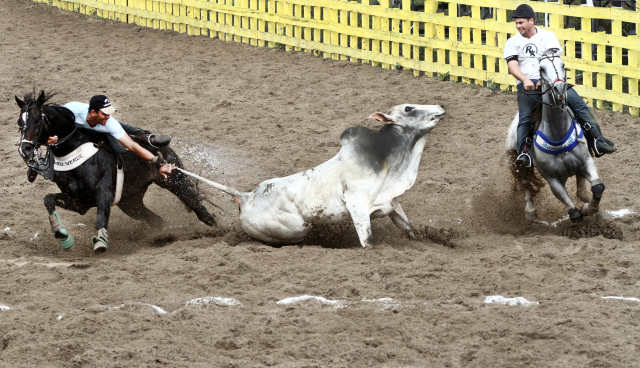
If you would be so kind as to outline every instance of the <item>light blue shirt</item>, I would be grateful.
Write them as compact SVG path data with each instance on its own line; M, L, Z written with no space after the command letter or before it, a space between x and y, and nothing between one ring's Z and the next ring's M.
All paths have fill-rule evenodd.
M110 116L105 125L98 124L92 128L87 122L87 117L89 110L89 105L85 103L73 101L62 105L71 111L72 111L75 117L75 122L78 126L100 132L109 134L118 140L126 134L119 121Z

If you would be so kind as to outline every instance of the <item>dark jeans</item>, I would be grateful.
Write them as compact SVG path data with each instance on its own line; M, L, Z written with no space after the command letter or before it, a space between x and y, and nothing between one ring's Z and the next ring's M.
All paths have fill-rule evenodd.
M542 101L542 96L538 93L531 93L536 91L525 91L521 83L517 88L517 96L519 115L519 121L517 129L517 141L518 153L523 151L525 140L529 135L531 124L531 120L533 112L537 104ZM595 122L594 118L588 106L572 87L567 92L567 103L575 114L579 122Z
M146 130L132 126L120 121L121 125L127 134L131 137L141 135L150 134L150 132ZM109 134L107 134L107 139L110 145L114 151L117 155L128 151L119 141Z

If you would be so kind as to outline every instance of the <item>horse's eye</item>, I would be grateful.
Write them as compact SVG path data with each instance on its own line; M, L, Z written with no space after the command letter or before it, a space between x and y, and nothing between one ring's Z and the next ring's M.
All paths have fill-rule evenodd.
M413 108L415 107L410 106L406 106L405 108L405 112L410 112L415 109Z

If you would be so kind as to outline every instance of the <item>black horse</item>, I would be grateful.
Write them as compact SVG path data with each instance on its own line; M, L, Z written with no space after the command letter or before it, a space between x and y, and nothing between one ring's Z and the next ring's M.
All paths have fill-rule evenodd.
M21 111L18 120L21 136L18 151L29 167L56 183L62 193L47 194L44 198L53 232L64 249L70 248L74 242L73 238L64 227L56 210L56 206L83 214L93 207L97 207L96 229L98 233L92 240L95 252L105 251L108 244L108 223L111 207L114 201L116 186L117 159L106 143L103 147L104 134L76 127L74 114L66 108L48 103L52 95L41 91L36 98L34 93L26 94L22 100L16 96L16 101ZM154 165L146 162L133 153L127 152L121 155L125 177L121 198L117 205L127 215L155 227L160 226L164 220L144 206L143 197L150 184L154 183L172 192L207 225L212 226L216 224L215 219L202 204L202 198L195 184L185 175L175 170L166 178L162 177ZM73 151L79 146L89 142L96 144L100 149L80 166L69 171L54 171L54 156L62 157ZM166 161L180 167L184 167L177 154L167 146L159 149ZM58 143L47 146L46 154L40 153L39 148L46 144L48 137L55 135L59 137ZM142 144L157 155L158 149Z

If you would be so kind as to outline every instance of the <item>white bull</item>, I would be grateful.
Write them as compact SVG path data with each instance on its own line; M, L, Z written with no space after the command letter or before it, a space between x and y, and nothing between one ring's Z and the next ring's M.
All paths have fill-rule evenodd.
M416 179L427 133L436 125L445 112L442 106L402 104L393 107L389 113L374 113L371 117L386 123L379 131L360 126L346 129L340 137L341 149L334 157L314 168L285 177L270 179L260 183L252 192L240 192L235 189L203 178L189 172L185 172L235 197L239 205L241 226L250 236L268 243L291 243L301 241L310 230L313 223L323 223L338 222L350 215L355 227L362 247L370 246L372 238L370 218L389 215L395 225L406 231L411 238L415 238L414 230L397 198L413 186Z

